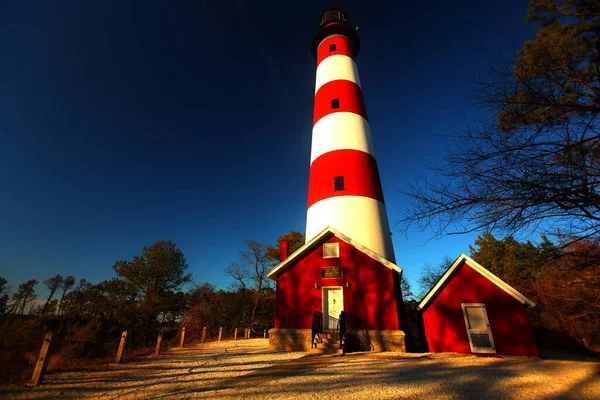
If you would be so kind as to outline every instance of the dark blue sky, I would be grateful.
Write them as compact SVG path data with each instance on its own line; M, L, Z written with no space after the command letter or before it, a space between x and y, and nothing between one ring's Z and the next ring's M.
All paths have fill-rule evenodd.
M406 200L401 193L443 155L448 144L444 135L474 116L469 97L489 61L511 54L536 32L524 23L527 1L509 0L354 2L301 1L297 2L137 1L22 1L0 3L0 272L14 288L27 279L43 280L58 273L97 282L114 277L113 263L140 253L142 247L160 240L173 240L186 256L195 280L226 288L229 282L222 272L250 239L268 243L292 229L304 231L307 195L315 69L309 48L321 12L330 5L344 6L353 24L360 25L361 51L357 60L391 224L401 219ZM466 253L476 234L428 241L432 232L394 232L397 262L414 281L423 265Z

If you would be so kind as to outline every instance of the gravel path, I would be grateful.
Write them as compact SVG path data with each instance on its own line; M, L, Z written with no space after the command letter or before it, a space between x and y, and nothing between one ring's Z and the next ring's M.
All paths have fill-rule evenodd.
M519 399L600 398L600 362L584 361L547 360L520 357L486 358L454 354L422 354L362 353L343 356L307 356L301 352L275 352L267 349L267 339L254 339L245 341L212 343L190 348L171 350L158 357L148 357L118 365L106 365L88 371L58 372L47 375L43 384L35 388L7 387L0 389L0 397L19 399L48 398L78 399L85 398L119 399L192 398L214 399L233 398L258 399L387 399L410 398L463 399Z

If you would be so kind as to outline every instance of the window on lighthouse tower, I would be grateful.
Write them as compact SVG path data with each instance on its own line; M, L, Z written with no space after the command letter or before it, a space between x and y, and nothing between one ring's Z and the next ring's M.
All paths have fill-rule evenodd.
M334 177L334 189L335 191L339 191L344 190L344 177L342 176L338 176Z
M336 98L331 100L331 108L334 109L340 108L339 99L340 98Z
M336 44L330 44L329 47L329 51L332 52L336 50Z

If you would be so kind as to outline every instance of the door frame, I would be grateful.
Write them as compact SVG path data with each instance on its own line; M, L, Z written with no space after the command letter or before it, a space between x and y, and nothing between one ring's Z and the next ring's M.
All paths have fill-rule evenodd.
M338 289L340 290L341 298L341 308L340 312L345 310L344 309L344 295L343 286L322 286L322 302L323 324L323 328L326 329L336 329L334 328L330 328L329 325L329 320L325 321L325 318L329 316L325 313L326 307L325 305L328 298L325 294L326 290L333 289ZM339 315L333 318L339 319ZM329 328L325 328L326 325Z
M465 323L466 332L468 337L471 352L476 353L496 353L496 350L491 329L488 318L486 308L484 303L461 303L461 306ZM469 323L466 310L469 307L478 307L482 308L485 321L487 327L486 331L481 330L469 329ZM487 333L491 344L491 348L487 347L474 347L471 335L471 331L476 331L479 333Z

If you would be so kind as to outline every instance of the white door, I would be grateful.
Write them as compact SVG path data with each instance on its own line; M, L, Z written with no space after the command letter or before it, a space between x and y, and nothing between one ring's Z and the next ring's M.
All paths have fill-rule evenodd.
M343 310L343 291L342 287L323 287L323 329L333 329L337 328L337 320L339 320L340 314Z
M462 308L469 340L471 351L475 353L495 353L495 348L484 303L463 303Z

